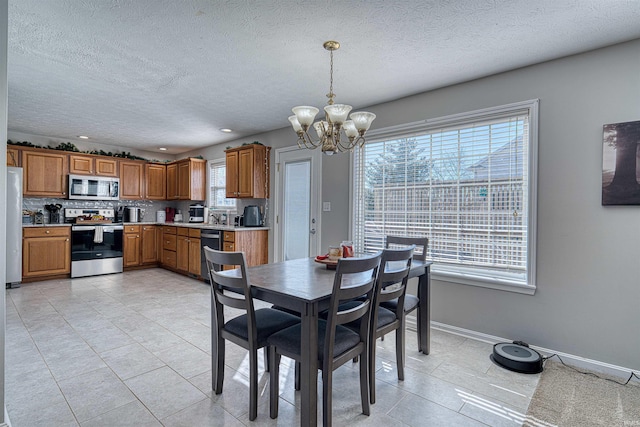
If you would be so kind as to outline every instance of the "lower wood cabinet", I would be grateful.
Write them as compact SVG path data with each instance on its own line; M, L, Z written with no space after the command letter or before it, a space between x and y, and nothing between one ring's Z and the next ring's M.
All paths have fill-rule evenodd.
M199 277L201 276L201 266L200 231L201 230L183 227L178 227L177 234L176 254L177 260L176 266L177 270Z
M23 228L23 254L22 261L23 279L37 278L45 276L65 275L70 274L71 260L71 248L70 237L71 227L34 227L34 228Z
M177 245L177 227L173 226L163 226L162 229L162 255L161 262L162 266L166 267L170 269L177 269L177 259L176 255Z
M234 252L244 252L247 264L249 267L268 263L268 230L244 230L240 231L224 231L222 245L224 251ZM229 268L225 266L225 269Z
M123 267L130 267L140 265L141 254L140 253L141 244L140 231L140 226L125 226L125 231L123 235Z
M124 240L123 263L124 267L132 267L151 264L156 264L158 261L158 250L157 239L158 227L154 225L126 225L124 231Z

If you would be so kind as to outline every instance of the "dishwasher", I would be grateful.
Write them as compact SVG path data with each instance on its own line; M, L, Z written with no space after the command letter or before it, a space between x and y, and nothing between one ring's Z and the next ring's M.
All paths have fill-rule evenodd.
M200 237L201 243L201 275L205 281L205 282L210 283L210 277L208 273L206 259L204 252L204 247L207 246L212 249L217 250L221 250L221 246L222 233L220 230L202 229Z

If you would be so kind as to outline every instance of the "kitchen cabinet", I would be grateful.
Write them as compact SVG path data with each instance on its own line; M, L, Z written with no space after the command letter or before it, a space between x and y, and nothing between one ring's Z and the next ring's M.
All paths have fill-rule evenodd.
M178 200L178 191L177 184L178 182L177 165L176 163L169 163L166 168L166 196L167 200Z
M15 167L19 167L20 165L20 150L17 148L13 148L15 147L8 146L7 149L7 166Z
M150 163L145 165L145 198L149 200L167 200L167 166L163 164L154 164Z
M167 200L187 200L202 201L206 199L206 159L188 158L167 165Z
M69 157L69 174L79 174L103 176L116 177L118 176L118 167L117 160L113 159L105 158L101 156L81 155L75 154L71 154Z
M148 264L154 264L158 262L158 233L159 228L154 225L143 225L141 234L142 238L141 247L141 264L145 265Z
M244 230L240 231L223 231L223 250L231 252L244 252L247 264L249 267L268 263L268 230Z
M145 162L139 161L129 161L121 160L119 169L120 173L120 199L125 199L140 200L144 198L144 180Z
M141 253L141 247L140 226L133 226L127 225L124 230L123 261L123 267L130 267L140 265Z
M161 262L163 266L172 269L176 269L177 265L177 258L176 254L177 246L177 227L173 226L163 226L162 229L162 255Z
M70 237L71 227L32 227L34 228L23 228L23 252L22 261L23 279L40 278L47 276L66 275L70 274L71 260L71 248Z
M36 197L66 198L67 192L68 166L69 158L67 154L62 154L45 150L22 150L22 160L24 181L23 188L23 196Z
M201 276L200 268L201 270L200 235L200 230L183 227L178 227L177 234L177 245L176 253L177 261L176 266L177 270L199 277Z
M226 155L226 198L269 198L270 174L269 166L270 162L270 147L256 144L252 144L231 149L225 151Z
M123 263L124 267L131 267L155 264L158 262L158 253L157 236L158 228L154 225L126 225L124 229L124 244Z

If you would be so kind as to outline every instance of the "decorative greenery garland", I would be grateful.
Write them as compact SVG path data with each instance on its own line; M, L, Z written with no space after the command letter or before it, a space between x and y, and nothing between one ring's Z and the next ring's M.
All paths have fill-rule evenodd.
M102 150L97 150L81 151L71 142L61 143L55 147L48 146L44 147L27 141L19 142L14 142L8 139L7 144L9 145L22 146L26 147L50 149L62 151L83 153L84 154L99 155L120 158L124 158L132 160L141 160L150 162L163 163L171 162L171 160L149 160L145 158L137 156L125 151L118 153L106 152ZM202 159L202 156L195 157Z

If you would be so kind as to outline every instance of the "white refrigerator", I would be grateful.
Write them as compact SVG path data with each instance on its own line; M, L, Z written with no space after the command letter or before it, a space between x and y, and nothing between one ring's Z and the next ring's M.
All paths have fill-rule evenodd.
M23 169L15 167L7 167L6 215L6 284L12 287L19 287L22 276L22 205Z

